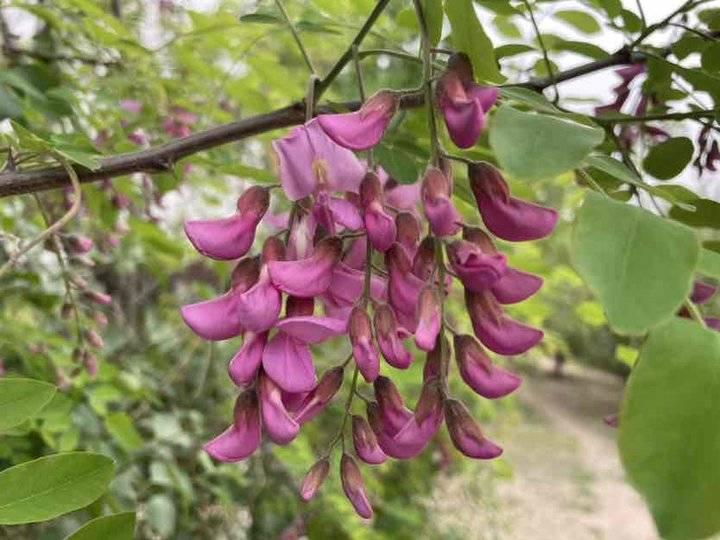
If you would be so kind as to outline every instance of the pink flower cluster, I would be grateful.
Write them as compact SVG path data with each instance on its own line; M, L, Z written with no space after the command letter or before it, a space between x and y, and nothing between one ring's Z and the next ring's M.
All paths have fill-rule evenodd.
M342 385L347 364L353 358L356 367L346 411L356 456L367 464L381 464L389 458L410 459L424 450L444 421L454 445L466 456L482 459L496 458L503 450L485 437L465 405L449 396L448 375L452 348L461 379L478 394L489 399L501 398L518 388L521 378L495 365L485 349L504 355L522 354L542 339L542 332L507 317L502 306L522 301L540 289L542 279L510 267L488 233L512 242L538 239L550 234L557 220L555 211L513 198L499 171L484 163L469 166L470 183L486 230L466 225L454 205L452 170L446 160L429 167L419 183L399 186L380 168L370 168L352 153L377 146L398 107L398 94L383 90L367 100L356 113L322 115L292 129L289 134L273 143L283 192L292 205L284 242L278 234L265 239L260 256L249 255L258 225L270 206L270 189L258 186L247 189L238 200L236 214L223 219L186 222L185 232L195 248L205 256L220 260L237 260L229 291L219 298L183 307L182 316L191 329L206 340L221 340L244 335L244 343L229 364L229 377L241 389L230 428L205 445L206 452L221 462L246 459L259 447L263 433L275 444L287 444L297 436L301 426L322 411ZM461 147L473 146L483 129L486 113L496 100L497 90L475 85L466 56L454 56L437 85L437 101L453 141ZM381 357L394 369L407 369L414 360L406 342L412 337L417 348L427 353L420 396L414 408L409 408L389 376L381 374ZM462 284L475 335L454 334L452 346L445 335L444 304L456 278ZM368 518L373 514L356 460L344 451L339 465L343 489L359 515ZM348 336L351 357L317 376L310 347L340 336ZM312 499L329 472L329 453L312 467L299 489L303 500ZM366 400L366 415L350 414L358 373L373 387L374 400ZM423 220L431 231L422 239ZM344 440L345 420L336 440Z

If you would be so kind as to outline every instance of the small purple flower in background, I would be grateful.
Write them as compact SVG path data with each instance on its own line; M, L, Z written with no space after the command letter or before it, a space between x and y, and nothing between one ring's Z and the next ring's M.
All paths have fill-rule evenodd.
M498 90L493 87L485 87L475 83L472 66L468 57L463 53L456 53L449 58L446 71L441 75L436 87L437 100L443 115L449 135L455 145L461 148L470 148L475 144L485 126L485 115L491 109L498 97Z

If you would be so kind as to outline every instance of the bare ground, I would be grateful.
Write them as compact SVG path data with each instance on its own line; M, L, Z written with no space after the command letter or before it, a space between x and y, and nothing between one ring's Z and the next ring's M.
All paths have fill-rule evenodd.
M616 412L622 393L622 382L618 377L575 365L568 367L564 379L550 377L546 366L526 376L518 396L524 413L519 420L510 418L491 434L505 447L504 458L513 470L510 479L497 479L498 474L489 474L488 465L482 464L472 468L469 474L445 477L430 504L434 536L450 539L505 540L654 540L658 538L650 517L639 495L625 482L615 443L616 430L603 424L603 416Z

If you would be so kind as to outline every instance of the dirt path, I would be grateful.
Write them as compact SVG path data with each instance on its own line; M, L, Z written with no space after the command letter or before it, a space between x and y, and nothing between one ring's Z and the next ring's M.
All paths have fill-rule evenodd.
M590 369L570 365L565 378L557 379L547 376L547 369L541 369L526 377L519 398L523 412L521 418L502 420L503 428L492 433L505 447L505 458L512 468L512 478L498 481L483 464L473 467L469 474L445 479L432 502L433 521L443 538L496 540L657 540L651 519L639 496L625 483L615 444L616 431L602 423L602 416L616 411L622 391L622 383L618 378Z

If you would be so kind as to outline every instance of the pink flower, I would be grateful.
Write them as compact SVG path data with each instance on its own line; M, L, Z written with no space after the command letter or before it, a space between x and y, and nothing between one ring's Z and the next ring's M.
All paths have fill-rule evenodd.
M131 99L124 99L119 101L119 105L120 109L126 112L133 114L138 114L141 112L143 105L140 101Z
M357 193L366 170L351 151L338 145L328 137L319 124L317 118L303 125L296 127L286 136L272 143L278 158L281 183L288 198L293 201L302 199L319 191L347 191Z
M422 198L425 215L429 221L432 232L437 236L443 237L455 234L460 230L462 219L451 201L451 184L441 170L435 167L429 167L426 172L422 184Z
M351 312L348 325L349 336L355 361L360 371L367 382L372 382L378 377L379 371L379 356L373 340L370 318L365 310L356 306Z
M420 238L420 225L416 217L412 214L408 212L401 212L396 215L395 221L397 232L397 241L406 251L409 257L412 258L417 249Z
M373 511L366 494L363 480L359 469L352 457L345 453L343 453L340 466L341 470L341 483L346 496L351 503L357 513L362 517L368 519L372 517Z
M411 272L411 263L404 249L396 243L385 253L385 260L389 275L388 284L388 293L389 303L393 308L400 324L413 333L417 325L417 305L420 292L425 283Z
M230 217L216 220L201 220L189 221L185 223L185 231L193 246L202 254L213 259L226 260L236 259L245 255L252 245L255 237L255 230L268 208L269 202L269 189L253 186L245 191L238 201L236 214Z
M297 436L300 427L287 410L283 402L281 389L273 382L271 378L261 373L258 378L258 390L260 398L260 407L262 418L263 427L265 432L272 442L281 445L287 444Z
M328 459L326 458L315 463L308 472L302 482L300 489L300 496L303 501L307 502L313 498L324 482L328 474L330 465Z
M353 442L356 453L359 458L366 463L371 464L381 464L387 460L387 456L383 451L378 443L377 439L366 419L360 416L352 415L352 424Z
M421 350L430 351L435 347L436 340L440 332L441 322L441 312L440 299L437 290L431 286L426 286L420 294L418 304L418 324L415 333L415 343Z
M559 217L554 210L530 203L511 197L507 184L498 170L486 163L475 163L468 166L468 172L471 188L473 192L484 223L493 234L505 240L514 241L536 240L548 236L553 230Z
M337 144L348 149L358 151L368 150L379 143L390 121L397 110L399 102L398 96L395 92L387 91L380 91L368 98L359 110L355 112L342 114L326 114L318 116L318 122L328 136Z
M74 254L81 255L85 254L89 252L93 249L94 244L92 240L86 236L78 235L70 235L67 239L68 247L70 251Z
M246 390L237 398L234 410L234 422L226 431L205 445L204 449L214 459L225 462L234 462L248 458L260 445L260 419L258 401L255 390Z
M276 237L268 237L263 247L262 264L257 282L247 290L237 297L237 302L236 306L237 316L247 330L257 333L266 331L273 327L278 318L281 308L281 294L271 281L269 271L269 264L282 259L284 255L284 244Z
M521 383L521 377L495 366L477 341L470 335L456 335L454 339L455 358L463 381L477 393L485 398L494 399L508 395L517 389Z
M516 355L524 353L542 340L544 332L510 319L503 313L502 309L490 292L475 293L465 290L465 296L466 306L469 313L475 334L484 345L497 354L506 355Z
M393 366L400 369L406 369L412 363L412 356L404 347L400 337L401 333L398 327L395 315L391 307L386 304L382 304L375 309L374 316L374 326L377 339L380 350L388 363Z
M312 256L305 259L294 261L273 261L268 264L270 277L274 285L279 289L291 295L305 298L317 296L326 291L330 285L332 278L332 271L340 257L342 249L342 241L335 237L329 237L322 240L316 245Z
M494 279L488 286L499 303L504 304L512 304L523 301L533 295L541 288L543 281L540 277L507 266L498 279ZM466 226L463 230L463 238L477 248L483 253L498 257L502 256L498 252L489 236L482 229ZM465 287L474 292L481 292L482 287L473 286L470 279L464 281ZM466 273L460 268L455 268L456 272L463 279L462 274ZM452 263L452 254L450 257ZM471 277L466 275L467 279Z
M262 361L263 354L267 341L267 332L263 332L258 334L250 334L246 336L242 347L233 357L230 362L228 368L228 372L231 379L237 386L243 386L251 384L255 379Z
M240 260L233 272L230 291L218 298L181 307L181 314L184 321L198 336L211 341L228 339L243 334L244 327L237 313L238 303L240 296L257 282L259 274L259 265L257 259L248 259Z
M381 185L378 176L373 172L369 172L365 176L360 186L360 192L361 206L363 210L363 215L364 223L368 238L373 248L379 251L383 252L388 250L395 240L397 233L395 221L385 210L383 204L383 197Z
M437 83L436 92L438 103L441 110L451 139L460 148L468 148L473 146L479 137L485 125L485 114L494 104L498 95L498 89L491 87L485 87L474 83L473 69L469 59L464 53L456 53L450 57L447 68Z
M494 459L502 454L502 449L489 440L484 437L479 427L472 418L466 406L462 402L452 399L448 399L444 405L448 432L455 447L466 456L477 459Z
M497 252L485 253L477 244L464 240L457 240L450 244L447 249L449 261L453 270L461 280L465 288L474 292L479 292L494 285L505 273L507 269L505 256Z

